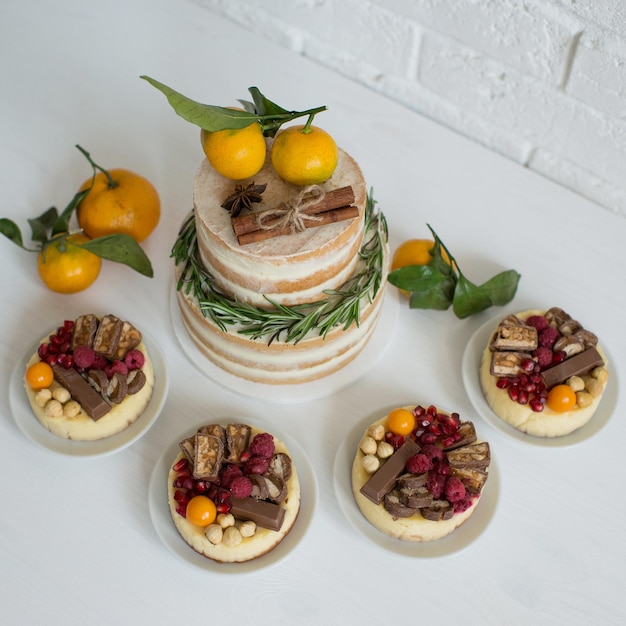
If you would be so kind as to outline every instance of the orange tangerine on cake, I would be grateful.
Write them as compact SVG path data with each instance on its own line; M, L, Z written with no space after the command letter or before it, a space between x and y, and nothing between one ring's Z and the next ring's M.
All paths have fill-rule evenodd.
M414 413L404 408L396 408L389 413L386 420L386 426L388 430L397 435L405 436L411 433L415 429L416 421Z
M216 518L217 512L215 503L209 498L203 495L195 496L188 502L186 512L186 517L191 523L201 527L205 527L213 523Z

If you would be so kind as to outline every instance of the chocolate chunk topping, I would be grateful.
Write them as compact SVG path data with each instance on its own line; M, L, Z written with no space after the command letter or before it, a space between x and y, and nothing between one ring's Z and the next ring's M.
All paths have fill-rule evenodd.
M130 395L136 394L138 392L145 386L146 382L146 377L143 371L138 369L139 370L133 370L128 374L127 379L127 394Z
M497 329L493 342L493 348L497 351L502 350L531 351L537 348L538 344L538 337L537 330L533 327L523 324L500 324Z
M408 438L396 452L386 460L386 461L366 482L359 491L366 497L376 504L380 504L387 493L391 491L399 475L404 472L406 461L420 450L420 446L416 442Z
M481 442L468 445L449 451L447 456L450 467L485 469L489 466L490 460L490 450L488 442Z
M271 530L278 531L282 526L285 514L285 509L279 505L271 502L256 499L249 497L247 498L232 498L232 503L231 512L236 518L253 521L259 526Z
M105 400L77 371L72 368L66 369L58 365L52 365L55 379L70 392L72 398L80 404L83 411L95 421L96 421L110 411L111 407Z
M420 509L422 516L426 519L433 521L441 521L450 519L454 515L454 511L450 503L445 500L434 500L429 507Z
M224 455L224 448L222 440L212 435L197 432L195 436L194 449L194 465L193 474L195 479L215 480L218 475Z
M596 348L592 347L584 351L569 358L564 361L545 370L541 374L548 389L567 380L572 376L586 374L594 368L604 364L603 360Z
M228 453L227 456L227 460L234 463L239 462L241 454L246 450L249 444L251 430L250 426L243 424L229 424L226 429L226 437Z
M120 319L113 315L105 315L102 319L99 325L93 341L93 348L95 352L109 359L114 359L118 346L121 334L123 323Z
M409 506L403 503L401 499L400 494L397 490L393 490L385 495L383 501L383 505L386 511L394 518L405 518L410 517L417 512L417 508Z
M109 381L106 390L106 395L111 403L117 404L121 403L127 394L127 387L126 376L118 372L116 372Z
M77 318L74 323L72 334L71 346L73 350L78 346L87 346L91 347L98 327L98 320L95 314L86 314Z
M128 351L140 344L142 339L142 335L140 331L127 321L123 321L116 352L114 359L121 360L124 358Z

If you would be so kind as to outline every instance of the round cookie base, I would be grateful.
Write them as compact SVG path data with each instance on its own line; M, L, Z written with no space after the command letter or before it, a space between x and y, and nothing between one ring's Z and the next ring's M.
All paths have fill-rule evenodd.
M177 473L171 468L183 457L182 451L171 463L168 475L168 504L171 516L179 535L193 550L201 555L219 563L243 563L263 556L278 546L291 530L297 519L299 513L301 500L300 483L295 465L292 464L292 474L288 482L288 495L282 505L285 509L284 521L279 531L273 531L259 526L252 537L244 538L238 546L228 546L221 543L216 545L210 542L205 535L205 529L191 523L176 512L177 503L174 497L174 490L173 483ZM290 454L285 445L274 436L276 451ZM260 431L252 428L252 436Z
M560 413L554 411L547 406L540 412L533 411L529 405L522 405L510 399L505 390L499 389L496 385L496 377L491 374L491 353L488 343L483 352L479 371L480 383L483 394L489 406L496 416L520 431L532 436L550 438L565 436L579 429L589 422L595 413L602 399L607 383L604 383L603 392L600 396L594 398L589 406ZM532 315L543 315L546 311L536 310L529 310L516 314L523 321ZM609 362L599 345L597 349L604 361L606 367Z
M448 520L434 521L424 518L419 512L407 518L395 518L386 510L382 504L377 505L360 493L360 489L371 476L362 467L361 460L364 455L362 451L358 449L353 462L351 473L351 485L356 504L363 515L373 526L388 536L409 542L426 542L435 541L449 535L469 519L476 509L480 499L480 494L475 498L470 507L461 513L456 514ZM371 424L381 424L385 423L385 417Z
M137 347L145 356L145 362L142 369L146 377L146 382L143 388L136 394L127 396L120 404L113 405L110 411L98 420L94 420L81 410L76 416L71 418L66 416L52 417L46 415L44 409L37 404L35 397L36 392L25 384L25 389L30 406L37 420L52 434L61 438L77 441L96 441L110 437L123 431L136 421L147 407L153 392L154 382L154 368L145 345L142 341ZM27 363L27 367L40 360L36 352Z

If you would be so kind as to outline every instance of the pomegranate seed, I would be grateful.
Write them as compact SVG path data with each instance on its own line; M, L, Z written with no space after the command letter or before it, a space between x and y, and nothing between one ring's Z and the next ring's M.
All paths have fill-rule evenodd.
M221 514L225 514L229 513L232 507L231 503L229 502L224 502L226 503L221 503L216 505L216 509L217 513Z
M437 413L437 409L434 405L430 405L427 410L427 412L430 416L435 417L436 417Z
M542 393L546 391L546 386L544 382L542 381L541 381L536 384L536 390L535 388L536 393Z
M529 373L533 372L533 371L535 367L535 362L532 358L527 358L522 361L521 366L524 371Z
M230 493L228 490L224 489L219 489L217 492L215 499L216 504L219 504L223 503L230 502Z
M176 463L174 465L172 469L177 472L179 472L185 469L189 469L189 462L187 458L183 457Z
M425 434L423 438L423 443L426 444L431 444L435 443L436 439L435 435L431 433L427 434Z
M186 518L186 511L187 505L186 503L184 504L180 504L176 507L176 511L181 517Z
M71 347L69 341L65 341L59 345L59 348L60 352L65 353L70 353Z
M68 331L72 331L74 327L74 320L64 320L64 324L63 325L64 329Z
M544 409L544 404L539 398L535 396L529 401L529 405L533 412L542 412Z
M508 394L511 400L516 401L518 401L517 400L519 396L519 387L517 386L510 386L508 389Z
M179 476L174 479L172 484L174 488L182 488L184 487L184 483L186 479L185 477Z
M62 338L57 335L51 335L49 338L51 344L57 346L64 342L63 338Z
M54 354L48 354L43 360L51 366L56 365L57 361L57 356Z
M418 405L414 408L413 413L416 418L423 416L426 412L424 408L424 407Z
M453 436L449 437L447 437L442 440L441 443L444 447L445 448L450 446L454 444L455 442L455 440Z
M195 487L195 480L191 477L185 477L182 482L182 487L189 490L193 490Z
M509 379L502 377L497 379L496 383L496 387L500 389L505 389L509 387Z
M201 480L197 480L196 483L195 487L195 491L200 494L204 494L208 492L210 488L210 483L207 481Z
M536 386L535 383L531 382L528 382L523 388L526 392L531 393L532 393L536 390Z
M529 400L529 396L528 392L524 389L520 389L518 394L517 401L519 404L523 405L527 404Z
M433 423L428 426L427 431L434 434L438 435L441 434L441 430L439 424L435 423Z
M402 435L398 435L392 434L392 436L389 442L394 448L394 450L396 450L400 448L404 442L404 438Z
M558 351L553 353L552 363L557 364L562 362L567 358L567 354L563 351Z
M48 354L53 354L58 355L60 351L59 350L58 346L55 344L51 343L49 344L48 345Z
M38 352L38 356L43 359L48 353L48 344L43 343L39 345Z
M428 428L432 422L431 421L430 419L423 419L421 422L421 426L424 428Z
M184 503L186 504L189 500L187 491L181 489L177 489L174 494L174 500L180 504Z

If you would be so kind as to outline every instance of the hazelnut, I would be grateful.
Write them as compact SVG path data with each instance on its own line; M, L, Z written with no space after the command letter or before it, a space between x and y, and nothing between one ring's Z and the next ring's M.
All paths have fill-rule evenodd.
M385 432L385 428L383 424L374 424L369 427L367 431L367 435L371 437L376 441L380 441L384 438Z
M239 526L239 530L243 538L252 537L256 532L257 527L255 522L251 520L246 520Z
M365 435L361 440L359 444L360 450L366 455L375 454L377 449L377 442L373 437Z
M580 391L576 393L577 404L579 408L585 408L591 405L593 398L590 393L584 391Z
M35 401L38 406L42 408L45 407L46 403L52 398L52 393L49 388L45 388L37 391L35 395Z
M71 399L71 395L69 391L65 388L61 386L57 386L52 391L52 397L57 400L63 404L67 402Z
M565 383L572 388L575 392L584 390L585 386L584 380L578 376L571 376Z
M46 404L44 410L46 417L59 417L63 415L63 405L59 401L55 399L50 399Z
M385 441L380 441L377 447L377 456L381 459L386 459L390 457L394 452L394 447L389 443Z
M243 539L242 535L240 531L236 526L230 526L224 530L223 538L223 542L225 546L231 547L235 547L240 545Z
M222 527L218 524L211 524L205 528L205 535L208 540L214 545L221 543L223 538L223 531Z
M220 527L224 529L231 527L235 525L235 520L234 516L230 513L224 514L218 514L216 520Z
M361 460L361 465L365 471L371 474L377 471L380 466L380 462L378 458L371 454L369 454L364 456Z
M600 383L604 384L608 381L609 373L606 367L597 367L591 372L591 376L599 381Z
M74 400L69 400L63 407L63 415L66 417L71 418L75 417L79 414L81 410L81 406L78 402Z
M598 379L589 376L585 378L585 388L592 396L596 398L601 396L603 392L603 387L602 383L600 383Z

